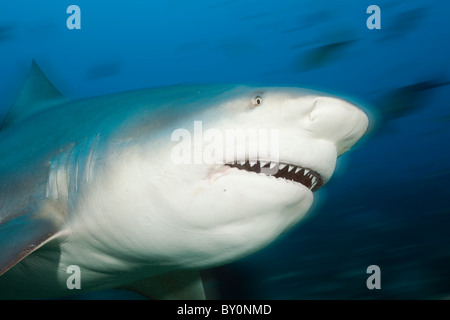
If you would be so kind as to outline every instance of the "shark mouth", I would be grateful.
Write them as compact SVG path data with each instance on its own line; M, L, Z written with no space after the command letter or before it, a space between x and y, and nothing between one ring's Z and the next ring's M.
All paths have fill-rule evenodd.
M280 179L290 180L303 185L312 191L315 191L322 187L324 183L320 174L310 169L291 164L270 162L266 161L251 161L247 160L245 161L234 161L225 165L230 167L251 172L264 174L268 176L273 176Z

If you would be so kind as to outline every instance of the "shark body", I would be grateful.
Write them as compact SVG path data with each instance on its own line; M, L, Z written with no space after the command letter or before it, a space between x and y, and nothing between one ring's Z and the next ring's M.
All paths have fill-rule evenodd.
M0 131L0 298L47 298L75 294L67 287L68 267L76 264L81 270L81 292L112 288L128 288L152 298L205 298L197 270L231 262L261 249L302 219L313 202L313 193L331 178L338 156L346 151L360 139L368 126L368 118L359 108L341 99L298 88L251 87L234 85L178 86L121 93L83 100L71 101L61 96L34 62L30 75ZM210 129L222 132L232 129L278 130L277 158L271 158L271 154L250 158L248 153L228 159L216 150L216 163L175 163L173 131L181 128L193 132L196 121L201 121L204 131ZM274 174L262 173L264 168L272 168L274 163L277 169Z

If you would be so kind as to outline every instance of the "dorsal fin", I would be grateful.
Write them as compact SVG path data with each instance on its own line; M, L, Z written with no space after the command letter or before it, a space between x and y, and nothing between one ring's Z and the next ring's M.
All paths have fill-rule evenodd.
M41 70L34 60L33 60L30 72L18 97L7 115L2 127L3 128L19 122L24 119L28 118L32 115L40 111L64 102L67 100L51 83Z

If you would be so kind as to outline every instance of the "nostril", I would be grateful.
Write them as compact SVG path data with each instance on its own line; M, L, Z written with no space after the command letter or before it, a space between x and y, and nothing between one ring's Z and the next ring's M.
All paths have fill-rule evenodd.
M315 119L313 111L316 109L317 102L318 104L318 99L314 100L314 101L312 105L312 107L307 116L307 119L312 122L312 121L316 120Z

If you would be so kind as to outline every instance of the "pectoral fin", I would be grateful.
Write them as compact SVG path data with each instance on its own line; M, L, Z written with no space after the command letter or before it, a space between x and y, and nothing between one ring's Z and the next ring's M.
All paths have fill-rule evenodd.
M205 295L201 278L199 272L196 270L178 270L141 280L122 288L136 292L148 298L153 299L176 300L205 300Z
M55 223L48 219L35 217L31 214L25 214L0 223L0 276L31 253L49 241L56 237L59 232L59 228Z

